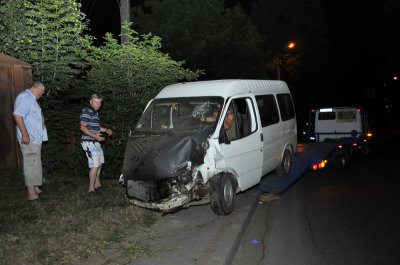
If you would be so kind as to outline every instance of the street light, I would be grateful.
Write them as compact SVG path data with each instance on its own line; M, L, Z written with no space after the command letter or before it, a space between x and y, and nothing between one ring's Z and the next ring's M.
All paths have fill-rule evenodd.
M280 53L278 53L278 59L276 71L277 71L277 79L281 81L280 66L282 62L282 57ZM290 49L294 49L296 47L296 43L292 41L288 43L287 47L290 51Z

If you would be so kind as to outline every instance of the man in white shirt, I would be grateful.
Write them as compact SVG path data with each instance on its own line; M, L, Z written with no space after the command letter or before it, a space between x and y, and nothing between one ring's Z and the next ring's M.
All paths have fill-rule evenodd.
M18 95L16 99L13 113L15 121L17 125L17 136L23 157L23 166L25 182L28 192L28 200L35 200L39 198L39 194L42 192L41 188L43 180L42 173L41 150L42 141L48 141L47 131L44 123L44 119L39 105L36 101L44 94L45 88L41 82L35 82L31 87Z

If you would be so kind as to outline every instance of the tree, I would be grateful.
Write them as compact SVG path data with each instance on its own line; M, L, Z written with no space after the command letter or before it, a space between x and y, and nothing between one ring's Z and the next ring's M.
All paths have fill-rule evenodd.
M152 98L166 85L180 81L191 81L197 79L202 71L191 71L183 68L184 61L175 61L168 55L161 52L161 39L150 34L139 36L137 32L131 29L130 24L124 24L124 28L128 42L120 45L117 40L108 32L105 37L105 45L96 47L88 43L86 53L82 54L91 66L87 76L88 85L89 91L100 93L111 100L113 106L109 106L115 113L115 120L109 121L115 123L127 119L127 128L131 129L135 122L137 117L141 114L148 101ZM123 130L126 128L119 128Z
M226 8L224 0L210 0L206 1L190 0L151 0L144 2L144 5L134 10L134 16L139 32L150 32L161 37L163 41L163 50L171 54L173 58L185 59L189 68L194 69L205 69L207 78L261 78L264 74L264 69L262 65L263 45L263 39L254 26L240 7Z
M191 71L183 68L184 61L175 61L168 55L161 52L161 38L148 34L139 36L136 31L132 30L130 24L125 24L123 28L127 38L128 42L121 44L110 33L106 33L104 46L96 47L87 42L87 49L82 51L82 56L92 66L87 75L88 92L94 92L99 93L105 97L104 103L102 107L102 122L107 127L112 127L115 132L112 139L108 140L105 147L112 145L114 152L107 157L110 166L106 169L114 173L119 171L122 162L126 140L129 130L133 129L137 121L149 100L155 96L164 86L181 81L191 81L197 79L202 71Z
M105 37L106 43L100 47L94 47L91 36L83 35L86 28L85 16L80 11L80 4L74 0L18 0L14 1L0 0L1 7L0 12L2 19L0 23L0 51L31 63L34 80L42 81L51 93L46 95L41 103L50 139L43 149L43 161L44 169L53 174L63 168L67 174L80 171L83 166L82 153L77 140L80 136L79 127L79 113L90 92L102 93L106 98L103 108L105 112L103 122L113 127L117 134L105 145L114 145L114 150L108 159L111 163L107 169L117 173L122 160L126 132L133 127L147 102L153 96L165 85L180 81L197 79L202 71L191 71L183 68L184 61L174 61L168 55L161 52L160 38L149 34L141 36L127 27L127 35L130 41L122 45L108 33Z
M29 0L18 0L14 1L0 0L2 20L0 22L1 35L0 42L1 52L5 53L31 63L33 70L33 79L44 82L47 87L57 90L65 90L71 84L82 67L82 61L79 57L76 51L87 37L83 33L87 26L84 20L85 15L80 10L80 4L73 0L43 0L39 1Z
M316 47L327 34L327 28L324 22L322 8L319 0L296 1L284 0L255 0L251 13L251 18L258 27L260 31L267 39L265 49L271 51L266 59L271 73L276 72L277 62L281 63L280 67L283 72L284 79L296 76L300 69L303 55ZM287 50L287 44L293 41L297 43L297 48L291 51Z

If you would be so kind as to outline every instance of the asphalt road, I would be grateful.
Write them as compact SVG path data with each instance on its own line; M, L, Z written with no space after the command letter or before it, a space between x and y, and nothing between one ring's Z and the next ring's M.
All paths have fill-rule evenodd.
M258 205L243 237L232 264L237 265L267 264L272 265L331 265L342 264L357 265L400 264L400 204L399 193L400 175L398 154L400 149L400 145L396 139L400 134L391 134L392 138L383 133L375 137L371 155L352 158L345 169L338 171L329 168L324 171L307 173L278 200Z

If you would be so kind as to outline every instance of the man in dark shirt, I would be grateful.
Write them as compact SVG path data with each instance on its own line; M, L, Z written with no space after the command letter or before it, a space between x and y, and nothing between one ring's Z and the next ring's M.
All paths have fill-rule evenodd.
M102 97L96 94L92 94L90 101L90 105L83 108L82 112L80 116L80 129L82 133L81 142L82 147L85 152L88 159L89 173L89 186L88 190L89 194L94 194L101 186L100 178L101 168L102 164L104 164L104 154L100 143L106 139L99 133L104 132L111 136L114 132L110 129L104 128L100 126L100 122L98 110L100 109L102 102Z

